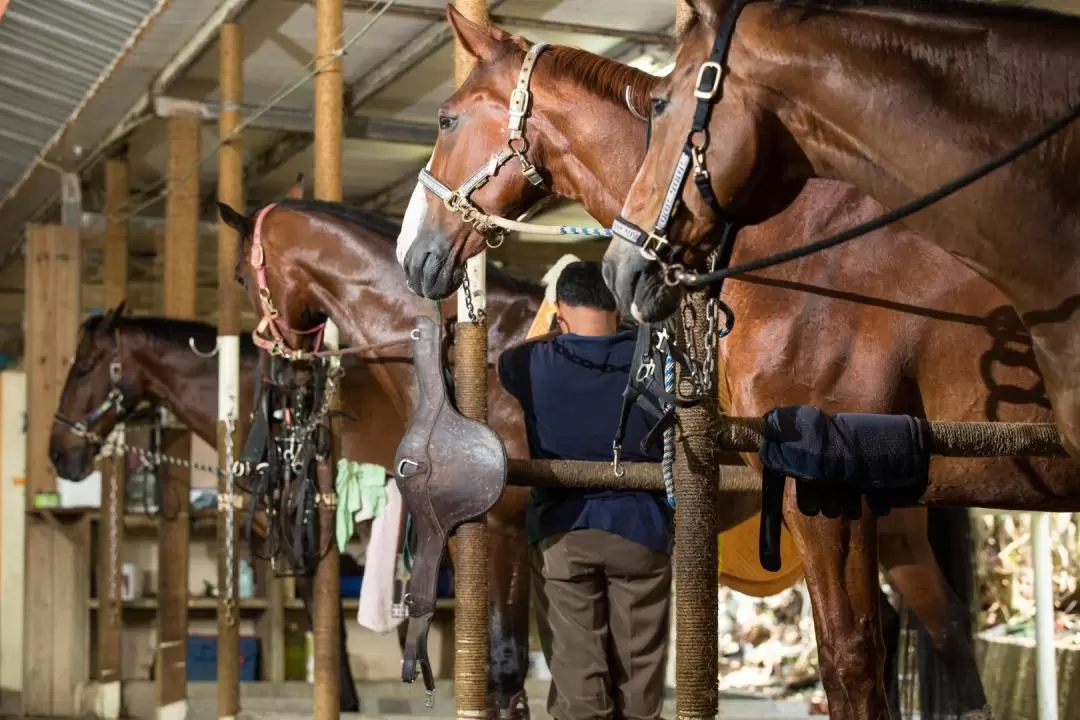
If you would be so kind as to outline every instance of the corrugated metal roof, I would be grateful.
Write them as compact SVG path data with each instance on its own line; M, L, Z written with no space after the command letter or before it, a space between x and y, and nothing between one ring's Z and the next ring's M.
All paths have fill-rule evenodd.
M27 172L34 159L47 145L130 41L143 23L166 0L12 0L0 21L0 197L6 194Z

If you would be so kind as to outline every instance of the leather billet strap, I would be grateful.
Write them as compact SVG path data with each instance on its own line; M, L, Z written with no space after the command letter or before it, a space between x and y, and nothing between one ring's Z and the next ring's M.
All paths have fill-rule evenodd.
M645 257L668 264L677 262L679 253L668 241L667 235L687 180L689 171L693 169L694 181L700 195L713 212L728 226L735 224L715 196L704 160L704 152L708 143L708 126L712 108L722 97L722 85L724 69L738 17L743 8L753 0L736 0L729 8L716 34L710 56L700 67L694 92L697 102L691 127L670 179L660 211L651 232L619 216L614 220L612 228L614 235L638 247Z
M532 185L543 188L545 184L538 170L527 158L528 144L524 136L526 118L531 108L532 97L529 89L532 75L539 57L550 45L546 43L536 43L526 52L516 85L510 96L508 126L508 140L498 153L494 154L487 163L475 172L456 190L452 190L437 179L425 168L419 172L418 178L421 185L440 199L449 210L461 213L465 222L478 225L478 230L489 230L495 227L486 221L484 213L470 202L470 196L497 174L500 168L515 157L519 160L523 173Z

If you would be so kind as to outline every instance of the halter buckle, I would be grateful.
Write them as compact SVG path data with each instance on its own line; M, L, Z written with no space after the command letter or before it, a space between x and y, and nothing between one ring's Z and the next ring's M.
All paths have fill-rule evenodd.
M511 92L508 113L511 117L511 130L515 129L514 127L515 121L519 124L521 119L527 114L530 101L530 92L522 88L516 88Z
M252 244L250 259L250 263L254 269L261 269L265 264L265 255L263 247L261 243Z
M723 68L718 62L709 60L703 63L699 69L695 87L694 96L700 100L710 101L717 95L723 78ZM704 81L709 80L709 85L706 87L702 87ZM706 72L712 70L712 75L707 77Z
M113 384L114 385L118 384L122 375L122 370L120 362L115 360L110 363L109 369L110 379Z
M661 247L668 246L669 242L665 237L657 235L654 233L648 233L641 245L639 250L643 257L650 260L659 260L658 253ZM651 243L654 247L649 247Z

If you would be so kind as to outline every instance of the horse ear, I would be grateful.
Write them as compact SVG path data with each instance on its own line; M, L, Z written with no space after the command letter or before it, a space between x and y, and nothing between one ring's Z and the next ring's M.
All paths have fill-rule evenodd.
M451 4L447 4L447 19L456 37L465 51L482 62L490 62L496 55L500 43L510 38L508 34L497 28L483 26L467 18Z
M286 197L299 200L303 199L305 190L305 176L301 171L297 176L295 183L290 187L286 194Z
M678 0L679 3L688 7L692 14L696 14L707 24L712 25L715 19L721 11L722 7L730 4L730 0ZM685 18L686 13L680 12L677 7L676 16L677 23L676 32L677 37L682 35L685 31L688 18Z
M126 309L126 298L120 302L113 312L114 317L118 318L122 316Z
M100 328L103 333L110 334L113 332L117 321L125 309L126 299L114 309L107 313L101 323Z
M220 216L223 222L228 226L234 229L239 234L241 239L246 237L252 233L252 227L249 219L237 211L227 204L219 201L217 204Z

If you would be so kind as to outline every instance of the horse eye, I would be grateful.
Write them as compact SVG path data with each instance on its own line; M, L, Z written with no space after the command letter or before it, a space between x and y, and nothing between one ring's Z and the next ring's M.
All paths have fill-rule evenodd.
M668 100L661 98L651 98L650 102L652 115L655 117L661 115L667 108L669 104Z
M457 118L449 115L440 114L438 120L440 130L448 131L454 128L457 122Z

